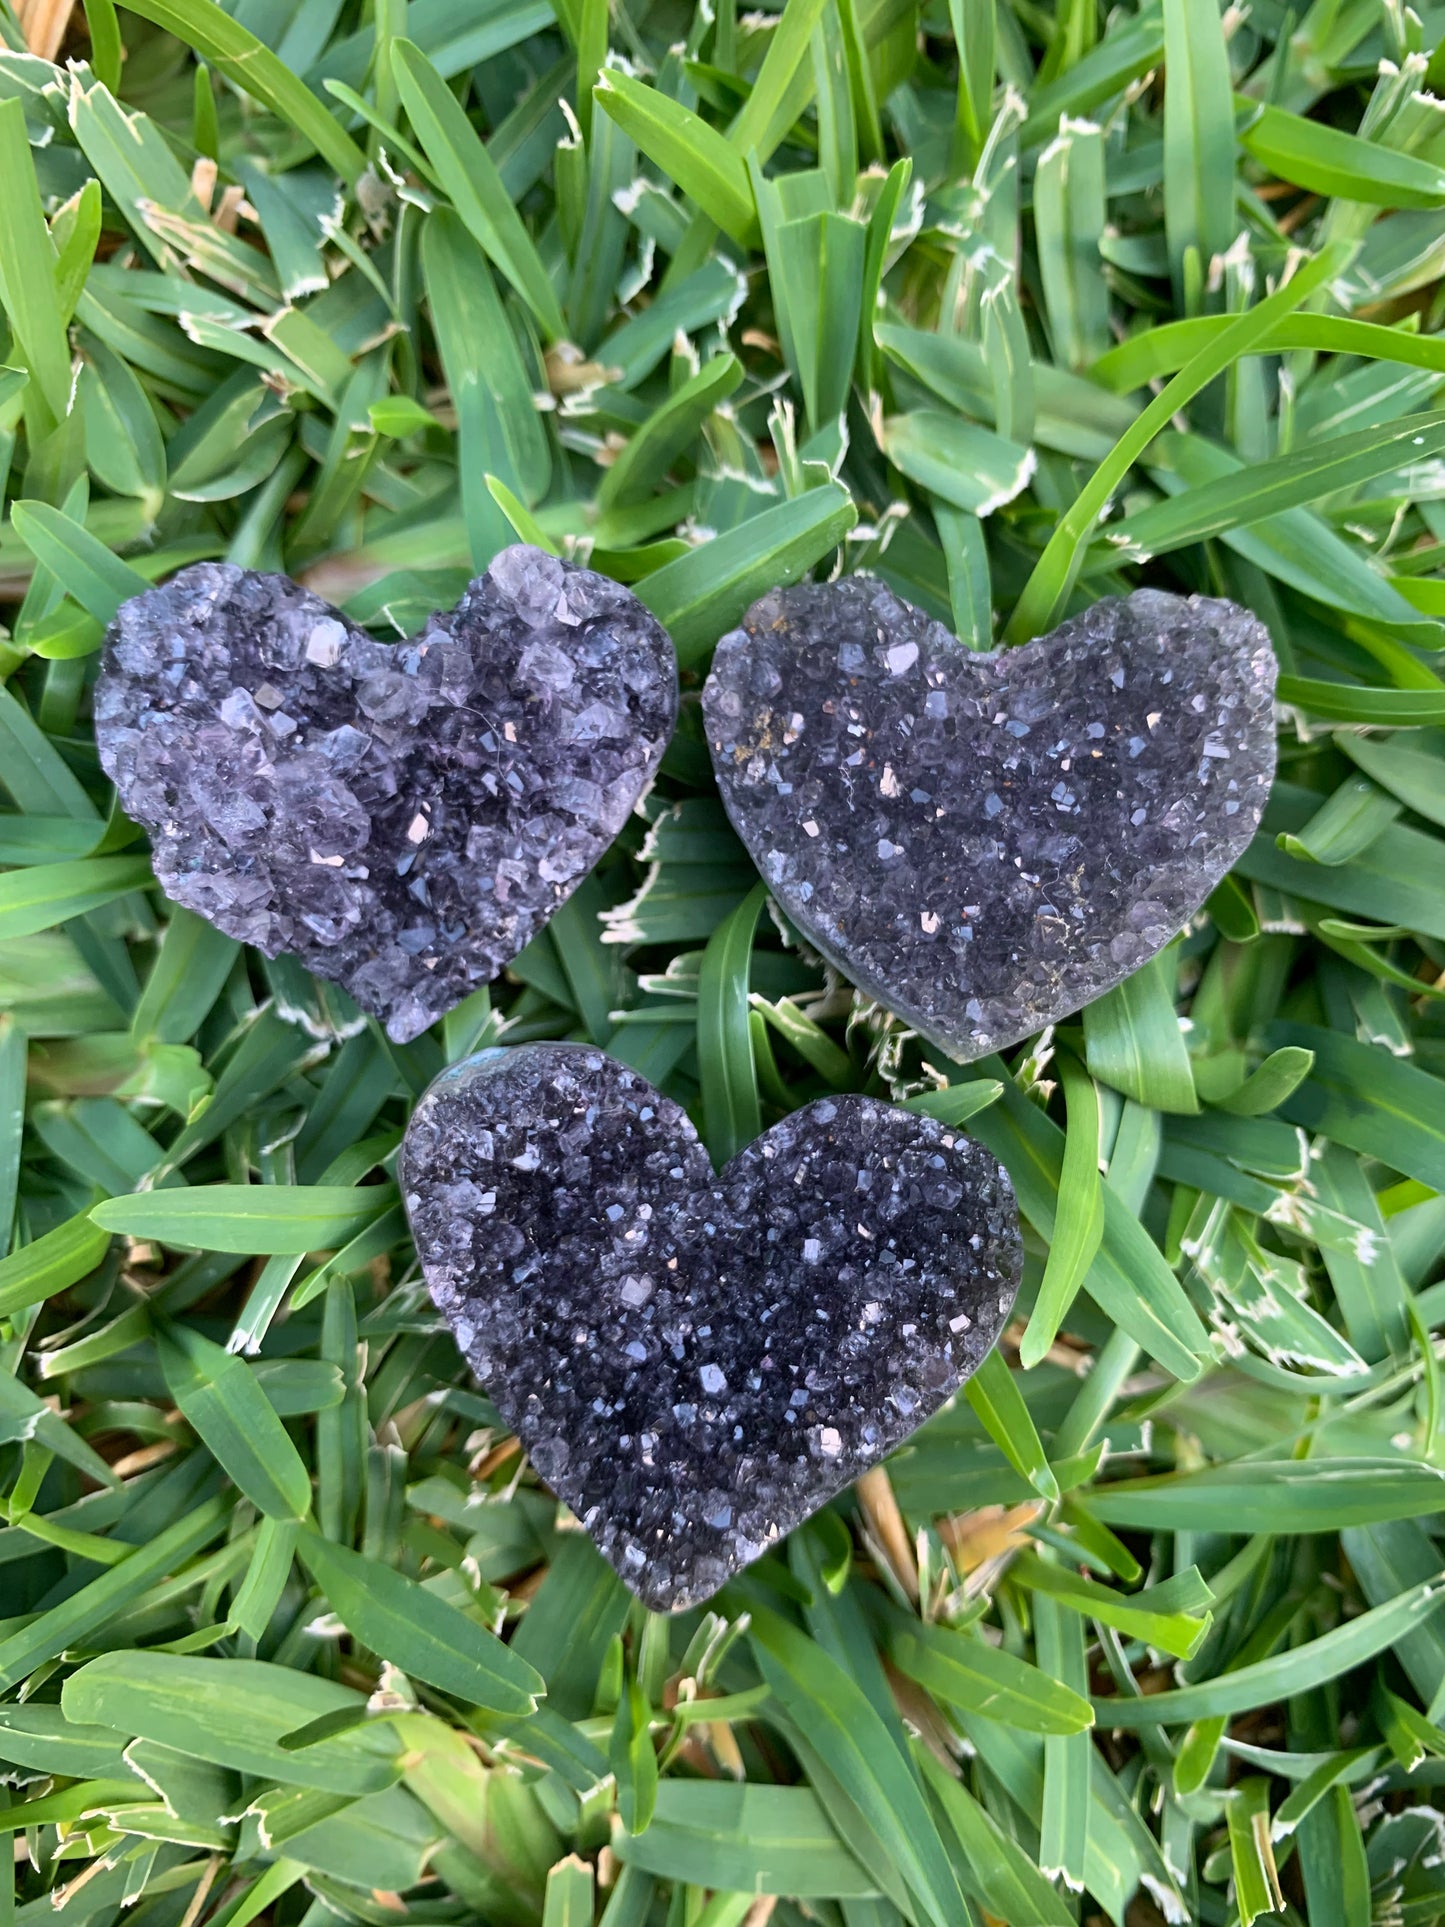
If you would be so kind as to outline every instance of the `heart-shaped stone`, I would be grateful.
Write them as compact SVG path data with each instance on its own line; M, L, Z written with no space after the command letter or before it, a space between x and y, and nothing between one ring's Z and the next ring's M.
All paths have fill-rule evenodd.
M677 718L676 664L668 634L626 587L526 546L502 551L454 607L405 643L382 644L287 577L201 563L124 604L108 636L95 702L97 748L127 813L151 832L156 874L167 895L270 956L286 951L342 986L400 1042L408 1041L508 963L561 906L611 842L654 775Z
M1181 929L1251 840L1268 795L1275 759L1272 701L1276 667L1267 632L1248 612L1228 602L1146 590L1098 603L1045 638L1014 650L977 655L878 580L855 577L769 593L718 646L703 698L706 729L723 802L766 883L794 925L852 981L962 1063L1006 1046L1095 999L1149 960Z
M1022 1251L1011 1183L988 1153L939 1121L856 1094L815 1101L773 1127L715 1175L687 1114L633 1071L588 1046L539 1044L483 1053L443 1073L417 1104L400 1156L401 1187L427 1282L464 1355L549 1485L569 1504L625 1581L651 1608L676 1611L703 1599L903 1439L978 1366L1002 1329L1017 1290Z

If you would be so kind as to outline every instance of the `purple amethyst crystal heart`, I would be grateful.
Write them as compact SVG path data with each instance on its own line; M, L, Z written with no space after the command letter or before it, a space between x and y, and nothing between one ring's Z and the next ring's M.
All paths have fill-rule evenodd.
M610 844L655 773L676 719L676 665L668 635L627 588L526 546L501 552L455 606L405 643L381 644L289 578L203 562L124 604L108 635L94 706L99 755L128 815L151 831L156 874L167 895L270 956L290 951L315 972L339 983L401 1043L412 1039L478 985L495 977L559 908Z
M718 646L704 695L705 726L724 805L769 888L795 926L850 979L962 1063L1011 1044L1098 997L1153 957L1185 924L1253 837L1275 768L1272 698L1276 668L1267 632L1248 612L1228 602L1148 590L1101 602L1035 644L977 655L879 581L856 577L769 593Z
M400 1184L428 1285L467 1360L549 1485L569 1504L625 1581L650 1607L671 1612L699 1602L902 1440L976 1369L1003 1328L1019 1282L1021 1243L1010 1180L985 1151L939 1121L854 1094L815 1101L777 1124L716 1174L685 1112L636 1073L588 1046L541 1044L483 1053L441 1074L417 1105L401 1151Z

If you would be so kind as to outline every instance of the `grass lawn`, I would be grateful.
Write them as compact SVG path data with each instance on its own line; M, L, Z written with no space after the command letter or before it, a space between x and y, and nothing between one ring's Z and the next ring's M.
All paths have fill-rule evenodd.
M778 14L656 0L30 0L0 0L0 1246L0 1830L0 1927L803 1927L1428 1925L1445 1918L1445 1460L1440 1339L1445 1317L1445 688L1445 11L1393 1L789 0ZM438 1069L483 1045L539 1039L598 1043L687 1107L717 1156L829 1090L936 1099L1011 1170L1025 1223L1026 1279L1006 1340L951 1408L703 1610L647 1614L535 1478L426 1297L393 1183L409 1110ZM1026 642L1099 597L1146 585L1234 598L1266 623L1280 662L1279 778L1262 832L1181 939L1131 981L1001 1061L954 1066L785 937L714 789L696 701L714 642L772 584L851 570L876 574L975 648ZM653 792L571 902L498 980L405 1047L291 960L267 961L166 900L98 765L89 720L101 636L121 601L199 558L288 572L385 638L409 632L519 536L630 583L674 637L683 716Z

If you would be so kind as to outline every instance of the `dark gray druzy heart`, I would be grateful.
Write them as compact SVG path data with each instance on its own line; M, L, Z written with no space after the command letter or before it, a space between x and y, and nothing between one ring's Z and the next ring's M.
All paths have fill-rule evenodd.
M569 1505L631 1588L653 1609L678 1610L703 1599L910 1433L979 1365L1001 1330L1017 1290L1022 1250L1010 1180L986 1152L941 1122L859 1095L818 1100L773 1127L716 1175L685 1112L636 1073L588 1046L540 1044L483 1053L442 1074L418 1103L400 1155L401 1186L427 1283L474 1372L523 1442L537 1471Z
M456 605L403 644L377 642L316 596L284 577L204 562L124 604L108 636L95 701L96 743L126 812L151 832L156 874L167 895L271 956L290 951L318 974L338 982L400 1042L409 1041L479 984L496 976L565 901L614 838L655 772L676 720L676 661L667 633L625 587L524 545L501 552Z
M704 720L723 801L767 885L799 930L852 981L963 1063L1012 1043L1093 1000L1141 966L1180 930L1251 840L1266 801L1276 762L1271 702L1277 668L1265 628L1230 602L1145 590L1097 604L1044 639L1010 651L970 655L945 628L870 578L770 592L718 646L704 695Z

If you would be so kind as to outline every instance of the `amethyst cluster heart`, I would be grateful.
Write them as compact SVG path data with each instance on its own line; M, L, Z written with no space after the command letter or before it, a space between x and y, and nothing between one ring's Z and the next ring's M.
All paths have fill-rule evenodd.
M203 562L124 605L108 636L94 707L99 755L127 813L151 832L155 872L168 896L269 955L288 952L343 987L405 1043L509 962L561 906L612 841L655 773L677 717L676 665L668 634L625 587L520 545L502 552L455 606L405 643L383 644L288 578Z
M1274 771L1274 659L1264 627L1233 603L1145 590L1098 603L1042 640L1006 653L975 654L878 580L856 577L769 593L718 646L704 696L705 726L724 805L771 891L796 927L855 984L963 1063L1011 1044L1098 997L1149 960L1178 932L1249 843L1259 823Z
M652 1608L676 1611L703 1599L908 1435L980 1364L1006 1322L1018 1284L1022 1249L1010 1181L988 1153L942 1122L855 1094L815 1101L777 1124L715 1175L688 1116L635 1072L583 1045L532 1045L484 1053L442 1074L417 1105L400 1155L400 1184L428 1285L464 1355L548 1483L569 1504L629 1586Z

